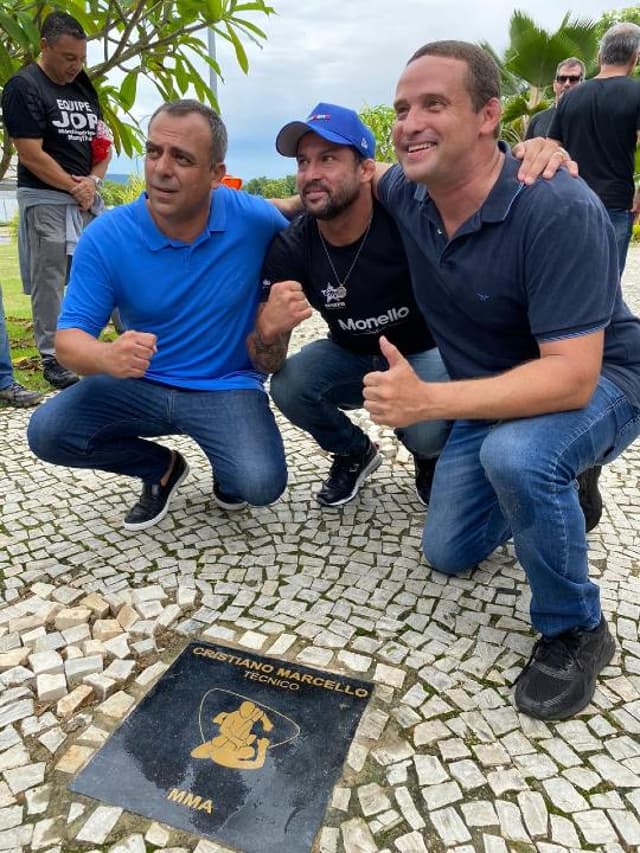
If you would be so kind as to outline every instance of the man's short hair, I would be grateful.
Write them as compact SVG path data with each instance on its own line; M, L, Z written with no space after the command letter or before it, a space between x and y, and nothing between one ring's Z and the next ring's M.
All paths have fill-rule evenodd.
M155 110L149 122L149 127L160 113L166 113L173 116L182 117L194 113L201 115L208 124L211 134L211 158L213 166L224 161L227 151L228 140L226 128L218 113L210 107L194 99L182 99L163 104Z
M487 52L478 46L468 42L453 40L443 40L426 44L417 50L408 61L407 65L424 56L437 56L457 59L465 62L467 66L466 85L475 112L479 112L491 98L500 98L500 76L498 68L495 62Z
M556 70L556 76L564 66L579 66L581 70L581 76L584 78L586 71L585 65L583 61L576 57L569 57L565 59L558 63Z
M41 38L45 39L50 47L57 42L59 38L65 35L71 36L79 40L86 40L87 36L82 26L77 20L67 13L57 11L49 14L42 23L40 34Z
M600 45L600 63L604 65L626 65L636 57L640 51L640 26L630 22L620 22L609 28L602 38Z

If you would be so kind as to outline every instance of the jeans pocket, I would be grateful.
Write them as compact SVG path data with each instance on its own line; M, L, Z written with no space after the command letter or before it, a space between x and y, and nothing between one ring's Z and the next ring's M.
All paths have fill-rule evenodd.
M612 461L620 455L640 434L640 410L632 406L626 399L622 399L616 407L616 413L619 423L614 445L606 453L603 457L600 464L606 464Z

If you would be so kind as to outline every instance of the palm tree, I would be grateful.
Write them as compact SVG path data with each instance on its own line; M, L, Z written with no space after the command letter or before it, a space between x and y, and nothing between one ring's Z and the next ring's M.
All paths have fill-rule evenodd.
M597 36L596 23L588 19L570 19L570 12L565 15L557 31L550 33L537 26L531 17L516 9L512 14L510 22L510 43L502 58L486 43L481 44L495 59L501 72L503 91L503 136L510 141L516 141L523 136L529 116L548 105L545 96L554 77L558 63L570 56L578 57L589 67L597 58Z

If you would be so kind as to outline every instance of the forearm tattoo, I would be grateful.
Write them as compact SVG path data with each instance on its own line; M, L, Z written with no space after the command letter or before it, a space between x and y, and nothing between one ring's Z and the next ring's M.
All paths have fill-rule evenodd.
M275 341L268 343L263 340L258 330L256 328L249 336L247 343L248 350L250 358L255 368L261 372L269 374L277 372L282 366L286 358L290 336L290 332L279 335Z

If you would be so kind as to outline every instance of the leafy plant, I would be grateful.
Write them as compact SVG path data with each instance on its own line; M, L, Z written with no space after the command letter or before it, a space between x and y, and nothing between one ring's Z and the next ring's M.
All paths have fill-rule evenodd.
M500 70L503 96L503 138L511 144L524 137L529 117L554 102L551 86L558 64L567 57L574 56L584 61L587 67L596 61L598 38L595 22L585 19L570 19L570 12L565 15L558 29L554 32L548 32L536 25L532 18L523 12L515 10L510 19L510 42L502 57L485 41L480 45L493 56Z
M259 195L266 198L286 198L296 193L296 180L295 175L289 175L283 178L268 178L264 176L254 178L248 181L242 188L249 193L255 195Z
M142 151L142 132L131 112L136 99L138 84L142 77L150 81L164 101L183 97L192 89L197 98L217 107L215 96L194 62L199 59L221 77L220 65L209 54L206 30L213 30L215 38L227 41L233 46L237 62L246 74L249 64L244 44L248 41L260 45L267 36L252 20L255 16L270 16L275 10L263 0L128 0L65 0L64 9L80 22L88 36L88 41L99 46L101 59L87 70L98 92L105 120L113 132L116 150L129 156ZM14 73L39 56L41 22L56 6L44 0L3 0L0 10L0 29L4 32L0 44L0 90ZM0 178L5 174L12 156L12 147L4 131L0 128ZM111 73L116 70L125 75L119 84L114 83Z
M359 113L359 117L372 131L376 140L376 160L383 162L395 162L396 159L392 139L392 129L395 116L393 108L386 105L380 104L372 107L366 106Z

